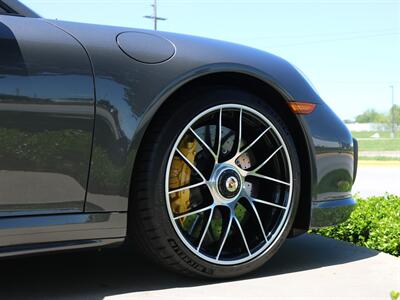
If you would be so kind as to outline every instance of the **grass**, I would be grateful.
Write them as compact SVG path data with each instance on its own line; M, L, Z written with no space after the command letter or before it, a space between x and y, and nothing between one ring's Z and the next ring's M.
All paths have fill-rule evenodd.
M359 159L365 161L395 161L400 161L400 157L396 157L380 156L360 156Z
M396 256L400 256L400 196L387 195L382 197L372 197L365 199L358 198L356 207L347 221L337 226L329 227L312 231L323 236L324 236L348 242L380 251Z
M375 152L394 151L400 151L400 135L395 138L391 138L391 131L363 131L361 132L352 132L353 137L358 138L359 150L360 152L377 151ZM360 156L360 160L374 160L395 161L400 160L400 158L385 157L383 154L382 156L368 157L364 156ZM380 138L371 139L371 136L376 133L379 133Z
M375 164L380 165L378 164L387 165L393 163L393 166L399 166L398 164L400 161L400 157L379 156L378 156L361 156L358 158L360 162L365 162L365 164Z
M358 140L359 146L359 151L400 151L400 139L398 138L396 139L384 139L364 140Z

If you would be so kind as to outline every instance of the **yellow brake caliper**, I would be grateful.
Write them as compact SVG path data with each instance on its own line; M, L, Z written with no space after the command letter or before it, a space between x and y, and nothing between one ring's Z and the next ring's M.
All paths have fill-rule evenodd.
M176 189L187 185L190 183L191 171L190 167L185 162L183 159L176 155L175 155L173 159L169 176L169 189ZM170 194L170 202L172 210L175 214L180 214L184 213L188 210L190 203L190 190L186 189ZM185 136L182 140L178 147L181 153L193 164L195 159L196 153L196 147L197 143L195 139L190 136ZM186 218L182 218L178 220L183 224Z

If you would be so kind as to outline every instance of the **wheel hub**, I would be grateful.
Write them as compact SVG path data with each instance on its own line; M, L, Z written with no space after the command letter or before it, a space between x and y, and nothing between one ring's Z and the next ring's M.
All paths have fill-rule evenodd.
M239 174L235 171L231 169L227 169L227 170L222 171L218 179L218 190L221 195L226 198L230 199L234 197L240 192L242 183Z

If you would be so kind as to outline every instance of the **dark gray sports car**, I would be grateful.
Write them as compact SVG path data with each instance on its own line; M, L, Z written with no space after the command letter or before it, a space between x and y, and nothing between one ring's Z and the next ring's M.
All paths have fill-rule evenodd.
M357 144L345 126L323 101L300 72L292 65L279 57L255 49L219 41L170 33L66 22L44 19L16 0L1 0L0 5L0 256L7 256L92 247L116 245L131 241L130 246L172 270L186 274L214 278L234 277L252 271L269 260L286 239L306 232L309 228L333 225L346 220L355 203L351 194L357 163Z

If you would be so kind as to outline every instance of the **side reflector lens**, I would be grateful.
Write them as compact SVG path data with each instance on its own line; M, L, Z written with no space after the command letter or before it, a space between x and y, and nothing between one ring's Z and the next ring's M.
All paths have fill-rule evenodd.
M309 114L313 112L317 104L305 102L289 102L289 106L294 113L297 114Z

